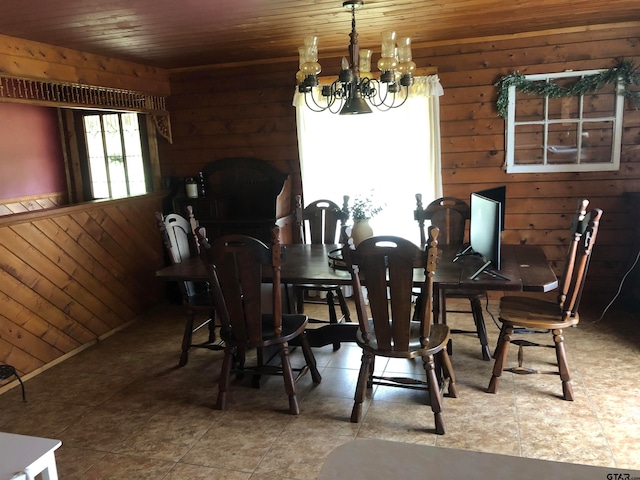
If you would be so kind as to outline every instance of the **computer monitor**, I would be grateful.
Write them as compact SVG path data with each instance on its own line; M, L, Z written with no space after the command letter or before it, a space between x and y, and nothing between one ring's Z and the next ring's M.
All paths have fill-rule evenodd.
M505 226L505 214L506 192L506 186L500 186L496 187L475 192L473 192L477 195L500 202L501 206L501 230L504 230Z
M481 256L484 260L482 267L471 276L472 280L484 271L496 275L495 271L501 269L501 258L500 254L501 244L501 233L504 228L504 212L506 193L505 186L492 189L471 193L470 206L470 246L473 252Z

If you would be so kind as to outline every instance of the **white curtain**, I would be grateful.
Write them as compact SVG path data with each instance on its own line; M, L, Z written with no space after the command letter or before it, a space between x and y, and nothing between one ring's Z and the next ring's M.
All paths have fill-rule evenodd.
M413 219L416 193L422 193L424 205L442 195L439 116L439 96L444 93L437 75L416 78L412 93L402 107L382 112L375 109L372 114L342 116L325 111L320 113L311 111L305 104L304 96L296 92L293 103L296 109L299 153L300 157L304 200L306 204L318 199L329 199L342 206L344 196L372 196L374 203L385 205L383 211L370 221L375 235L387 234L401 236L419 244L418 226Z

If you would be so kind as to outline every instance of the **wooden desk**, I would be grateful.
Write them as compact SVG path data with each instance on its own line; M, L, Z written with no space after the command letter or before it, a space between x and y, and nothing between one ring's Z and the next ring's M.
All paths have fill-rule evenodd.
M640 471L575 464L438 447L372 439L366 439L347 443L338 447L329 454L319 474L318 480L335 480L347 478L351 480L392 479L398 480L437 479L443 478L488 480L501 479L536 480L543 479L582 480L629 479L640 478Z
M502 261L503 267L500 272L510 279L502 280L481 274L476 280L470 280L470 276L476 271L481 260L473 257L466 257L456 263L452 261L458 248L450 246L442 246L434 281L435 289L473 288L480 290L547 292L557 287L557 279L549 265L541 248L529 245L504 245L502 251ZM328 257L329 252L340 247L336 245L294 244L284 246L284 259L281 270L281 279L283 283L292 285L313 283L351 285L349 272L342 270L334 269L329 266ZM198 256L184 262L163 268L156 272L157 278L164 281L207 280L206 270ZM323 346L335 335L337 341L353 341L357 323L340 323L309 330L309 338L312 346ZM416 271L415 279L417 283L424 279L423 273ZM434 317L438 319L438 312L434 312Z
M42 480L58 480L54 451L61 446L61 441L52 439L5 433L0 432L0 480L6 480L17 478L33 479L40 473ZM21 473L26 475L19 475Z

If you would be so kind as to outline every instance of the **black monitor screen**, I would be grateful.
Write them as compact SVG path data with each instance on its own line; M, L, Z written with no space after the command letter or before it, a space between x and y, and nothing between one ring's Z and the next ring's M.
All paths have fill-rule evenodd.
M506 186L502 186L484 190L475 192L476 194L484 197L490 199L497 201L501 203L501 229L504 230L505 226L505 213L506 191Z
M500 269L500 242L501 232L503 228L503 202L483 196L480 192L471 193L470 211L471 209L470 228L470 245L473 251L478 254L483 256L486 260L491 262L491 268L498 270Z

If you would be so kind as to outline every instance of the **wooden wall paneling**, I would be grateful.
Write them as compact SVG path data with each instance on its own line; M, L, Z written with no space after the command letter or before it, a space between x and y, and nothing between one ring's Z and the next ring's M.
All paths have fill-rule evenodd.
M165 70L125 61L118 60L69 49L20 39L0 34L0 71L6 74L33 78L85 84L132 90L166 96L170 93L168 77L168 72Z
M11 336L4 337L22 349L25 342L29 344L23 350L30 352L29 347L33 347L36 342L40 341L45 342L39 347L40 352L33 354L38 358L48 358L52 360L62 352L70 351L81 345L62 330L70 326L69 320L49 305L46 300L20 282L14 277L3 273L2 277L3 283L1 290L6 296L3 306L3 315L9 318L15 325ZM34 336L27 335L26 331Z
M16 367L19 372L31 372L36 371L46 363L40 360L39 360L30 353L24 351L16 346L11 342L4 339L8 337L4 335L0 335L0 352L3 352L3 361L6 363ZM0 324L9 325L9 319L0 314Z
M59 309L73 318L85 318L84 326L95 335L102 335L118 323L114 320L111 327L103 318L99 318L92 313L91 309L79 302L78 299L85 298L89 293L83 285L74 280L73 276L63 270L57 262L59 250L52 249L46 242L34 241L30 243L11 229L3 229L3 245L7 255L3 269L10 272L20 272L27 268L35 270L37 280L30 281L33 289L39 292L41 285L48 283L56 287L60 290L57 304ZM20 264L14 265L7 262L12 259L10 255L14 256ZM28 252L29 265L23 260L24 252ZM34 234L39 239L44 239L39 231ZM16 269L20 266L21 270Z
M39 371L66 355L72 354L132 321L157 303L162 290L155 278L155 270L163 264L163 247L155 223L154 212L161 209L162 197L160 193L119 200L89 203L47 211L0 218L0 296L3 300L3 308L0 314L0 360L14 365L23 376ZM121 248L114 248L119 241Z
M121 317L133 314L117 296L111 293L110 288L114 282L110 273L98 264L92 256L88 255L80 242L80 238L72 238L67 231L60 227L59 223L72 225L73 221L68 218L56 221L39 221L34 224L15 226L15 230L30 241L38 251L42 252L53 264L58 266L77 283L87 290L75 301L80 301L84 305L95 315L99 317L113 328L120 324ZM50 276L50 272L45 269L44 274Z
M16 279L39 295L51 304L51 308L57 309L64 318L60 319L60 329L75 340L81 343L87 343L93 336L103 334L109 330L108 326L96 317L91 315L85 308L75 302L71 295L65 289L73 282L67 277L56 275L57 271L43 258L34 258L32 264L27 264L17 256L3 247L1 250L4 258L3 269L11 271ZM84 316L88 318L85 324L78 324L68 320ZM48 269L51 273L43 278L42 272ZM55 284L51 279L59 280Z
M524 74L611 67L618 59L628 58L640 65L638 21L615 26L594 26L587 30L574 30L460 41L413 45L413 58L419 67L436 66L444 89L440 102L443 194L467 198L472 191L502 184L507 184L508 195L506 240L510 243L530 242L543 245L557 272L561 271L566 245L567 220L574 213L578 198L584 196L605 210L600 235L592 263L588 288L611 292L621 276L623 266L609 251L614 244L621 252L630 249L631 239L624 233L629 229L617 221L623 211L622 192L640 190L640 146L639 112L626 105L621 169L617 172L578 173L534 175L507 175L504 171L504 120L497 115L495 82L502 76L517 70ZM298 158L295 129L295 110L291 105L294 88L295 60L256 66L218 67L172 73L169 103L175 132L174 145L161 147L163 174L183 177L195 174L200 166L213 159L240 155L257 156L276 163L285 159L295 162ZM324 73L338 71L340 57L320 58ZM291 171L299 175L299 166L285 164ZM259 147L263 154L254 155Z
M138 302L133 292L129 291L126 285L143 281L144 277L139 274L141 268L148 260L144 258L145 248L136 249L125 232L121 230L121 225L116 222L104 211L95 211L93 216L84 211L74 218L75 223L68 226L59 226L68 231L71 236L79 235L78 242L99 265L113 277L114 282L108 282L111 286L114 295L126 306L133 309Z

